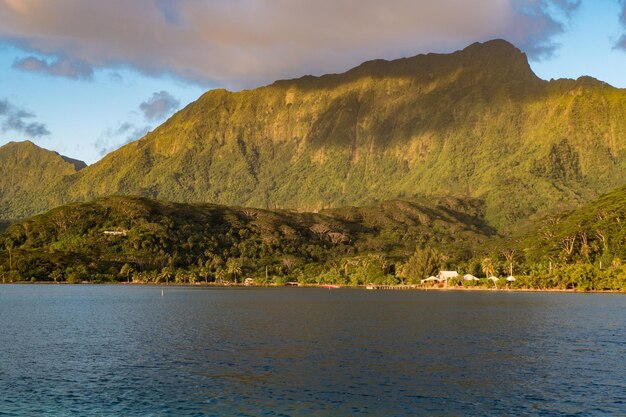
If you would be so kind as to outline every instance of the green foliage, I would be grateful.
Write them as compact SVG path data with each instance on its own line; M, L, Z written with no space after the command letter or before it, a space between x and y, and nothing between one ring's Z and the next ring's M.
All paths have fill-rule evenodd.
M539 262L557 264L580 263L592 264L599 268L611 266L615 262L619 264L621 259L626 259L626 229L623 224L626 219L626 187L622 187L576 210L545 218L538 225L536 229L528 233L518 244L524 252L528 262L538 263Z
M8 147L0 149L0 169L6 167L0 187L0 219L17 219L45 211L60 204L116 194L142 196L180 202L206 202L272 209L287 208L308 211L351 205L366 205L392 198L412 198L416 196L454 196L467 201L482 201L481 211L490 224L504 230L534 214L562 208L572 208L626 182L626 155L623 151L626 134L626 92L591 79L542 81L533 74L523 53L505 41L492 41L447 55L429 54L393 61L371 61L342 74L280 81L265 87L233 93L222 90L209 91L145 137L110 154L97 163L80 171L51 153L47 159L34 155L11 161ZM395 240L395 230L386 230L390 235L362 242L363 250L386 251L387 242ZM134 242L154 246L158 242L146 242L141 235ZM84 244L78 240L60 245Z
M304 284L322 283L351 285L378 284L419 284L422 279L444 268L453 268L464 274L501 277L496 284L483 278L479 283L451 279L447 286L470 286L578 290L624 290L626 275L621 259L626 259L625 236L621 223L626 217L626 187L607 195L583 208L542 222L539 229L520 240L514 237L493 239L493 231L466 206L464 212L452 210L453 204L432 206L416 201L393 201L367 207L326 210L319 213L300 213L208 205L191 205L160 202L143 198L111 197L86 203L63 206L11 226L0 237L0 277L3 282L28 281L49 281L73 283L118 281L142 283L241 283L249 277L257 283L278 284L294 281ZM513 267L517 281L509 283L504 279Z
M46 213L12 225L0 238L0 265L21 279L79 282L87 280L135 282L182 283L241 283L248 277L273 282L296 280L303 283L330 282L361 284L370 282L395 283L396 263L417 246L444 247L451 253L464 253L462 246L468 242L484 242L493 235L493 230L476 217L473 209L451 200L437 206L415 201L392 201L369 207L326 210L320 213L300 213L229 207L205 204L175 204L134 197L109 197L92 202L61 206ZM455 211L454 207L467 212Z
M0 148L0 231L6 228L8 219L21 218L50 208L59 203L52 198L45 198L38 193L47 182L55 182L64 177L74 174L86 166L83 162L69 159L60 155L55 152L43 149L29 141L22 142L9 142Z
M403 283L414 284L418 284L423 279L433 275L437 275L438 271L442 268L443 264L444 256L436 250L431 248L421 249L417 248L414 252L403 265L401 265L397 273L403 281Z

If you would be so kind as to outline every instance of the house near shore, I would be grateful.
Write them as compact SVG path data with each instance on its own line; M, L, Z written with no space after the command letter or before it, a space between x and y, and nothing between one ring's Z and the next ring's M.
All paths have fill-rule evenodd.
M429 278L423 279L419 282L422 284L432 282L440 282L439 278L438 278L434 276L430 276Z
M448 279L460 277L457 271L440 271L436 278L438 278L440 282L447 282Z
M513 282L517 280L511 275L507 277L506 280L508 282Z
M463 280L466 281L479 281L479 278L476 277L470 274L467 274L463 276Z
M494 276L491 276L487 278L489 280L493 282L494 282L494 283L499 281L499 278L498 278Z

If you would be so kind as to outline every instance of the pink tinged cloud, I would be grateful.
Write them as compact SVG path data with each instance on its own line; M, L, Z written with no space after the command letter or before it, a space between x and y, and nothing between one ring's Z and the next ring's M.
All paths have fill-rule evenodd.
M0 0L0 39L43 57L66 57L70 62L84 63L85 68L110 68L129 67L153 76L169 74L194 82L237 88L255 86L281 78L342 71L369 59L408 56L431 51L451 51L477 41L503 37L519 46L535 59L549 56L557 46L552 41L553 36L563 31L563 23L579 4L579 0L437 0L315 0L106 0ZM39 71L52 74L56 61L46 61ZM560 11L561 19L553 17L553 10Z
M47 60L38 58L34 56L30 56L17 60L13 63L12 67L20 70L40 73L52 76L57 76L72 79L77 79L90 80L93 76L93 68L87 63L79 61L74 61L64 58L58 58L48 62Z

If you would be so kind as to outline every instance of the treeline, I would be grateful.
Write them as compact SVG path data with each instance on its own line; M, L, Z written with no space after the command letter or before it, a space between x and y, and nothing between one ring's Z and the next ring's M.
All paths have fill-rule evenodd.
M484 242L495 233L473 214L477 210L463 202L447 199L435 205L412 201L392 201L369 207L336 209L320 213L297 213L203 204L193 205L160 202L143 198L110 197L91 202L63 206L9 227L0 240L0 278L6 282L28 280L77 282L88 281L191 282L240 282L245 278L278 283L285 281L358 283L373 280L390 283L398 279L395 269L418 247L445 248L456 257L468 257L467 247Z
M301 284L384 285L414 285L442 270L456 270L460 277L448 280L446 286L474 286L508 288L593 290L626 290L626 266L622 265L625 232L620 225L626 211L618 200L626 201L626 191L614 193L587 207L560 217L545 220L540 228L519 240L497 238L476 213L476 207L452 199L433 205L412 201L391 201L368 207L337 209L316 213L300 213L229 207L205 204L195 205L167 203L142 198L112 197L86 203L63 206L9 227L0 239L0 281L5 282L29 281L80 282L103 282L239 284L250 278L257 284L282 284L295 281ZM462 278L466 273L478 277L478 281L467 281ZM495 282L487 277L500 277ZM506 281L513 274L515 281Z

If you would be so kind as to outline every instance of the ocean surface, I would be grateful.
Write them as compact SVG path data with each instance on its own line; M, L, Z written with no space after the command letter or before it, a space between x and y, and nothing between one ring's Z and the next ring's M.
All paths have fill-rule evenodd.
M611 415L626 416L626 296L617 294L379 291L346 289L256 288L212 288L74 285L0 285L0 416L366 416Z

